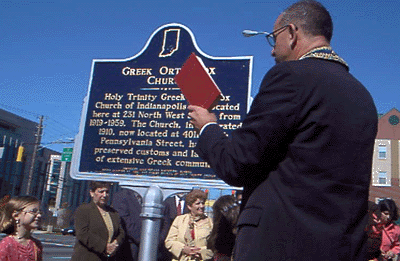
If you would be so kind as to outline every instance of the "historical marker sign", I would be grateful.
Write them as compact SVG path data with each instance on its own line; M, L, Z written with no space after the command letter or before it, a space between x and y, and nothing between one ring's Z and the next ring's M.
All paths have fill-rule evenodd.
M150 183L164 183L179 187L179 183L198 185L210 181L212 185L223 184L216 176L210 166L199 157L194 150L198 136L187 118L187 102L174 81L174 77L192 52L201 57L211 75L221 90L225 97L214 109L220 125L228 134L233 130L240 127L248 108L250 88L252 57L212 57L203 53L197 46L192 33L188 28L180 24L168 24L157 29L150 38L143 50L136 56L122 60L94 60L89 88L82 114L81 124L74 151L71 175L75 178L120 181L132 181Z

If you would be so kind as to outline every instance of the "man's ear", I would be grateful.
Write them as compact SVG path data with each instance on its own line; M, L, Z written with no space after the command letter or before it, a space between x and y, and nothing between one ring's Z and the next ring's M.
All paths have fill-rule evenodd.
M288 30L289 30L290 40L290 46L293 50L296 45L298 40L298 29L296 25L292 24L290 24Z

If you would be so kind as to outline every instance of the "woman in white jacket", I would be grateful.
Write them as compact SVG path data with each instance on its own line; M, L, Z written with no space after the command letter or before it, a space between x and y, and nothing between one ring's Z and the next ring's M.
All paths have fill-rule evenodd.
M165 242L166 247L174 256L173 261L192 261L210 260L213 255L213 251L207 248L207 240L211 231L213 226L212 219L206 216L204 212L205 207L206 193L200 190L193 190L188 194L186 196L186 203L190 213L183 215L177 216L172 224Z

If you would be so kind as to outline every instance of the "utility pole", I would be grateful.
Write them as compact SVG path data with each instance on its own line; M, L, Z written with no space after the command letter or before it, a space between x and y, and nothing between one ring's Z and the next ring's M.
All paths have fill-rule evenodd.
M60 211L62 197L64 181L65 181L66 167L66 161L61 161L60 171L58 183L56 195L55 209L56 209L58 215L58 213L59 209Z
M41 142L43 123L43 116L40 116L39 120L39 124L36 136L33 153L32 155L31 164L29 172L28 183L27 182L26 194L29 195L31 194L31 190L33 175L34 173L36 160L37 152L39 148Z

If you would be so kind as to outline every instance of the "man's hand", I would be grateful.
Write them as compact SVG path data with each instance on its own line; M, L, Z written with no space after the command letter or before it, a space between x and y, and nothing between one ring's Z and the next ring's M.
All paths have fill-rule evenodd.
M191 117L190 123L194 125L194 126L197 131L200 131L203 126L208 123L213 122L217 122L217 120L215 114L208 111L208 110L196 105L190 105L188 106L189 114L188 112L189 117Z
M111 255L115 254L115 253L119 246L117 240L115 240L111 243L107 243L106 252L107 256L111 256Z

